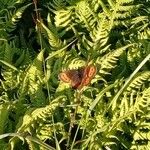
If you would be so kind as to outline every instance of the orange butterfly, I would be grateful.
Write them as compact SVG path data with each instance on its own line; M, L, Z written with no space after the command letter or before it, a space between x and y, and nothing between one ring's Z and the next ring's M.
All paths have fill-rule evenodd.
M97 69L96 68L94 65L89 65L89 66L78 68L80 69L76 69L65 71L59 74L59 79L66 83L70 83L72 87L72 88L77 89L82 89L83 86L87 86L91 81L92 79L96 74Z

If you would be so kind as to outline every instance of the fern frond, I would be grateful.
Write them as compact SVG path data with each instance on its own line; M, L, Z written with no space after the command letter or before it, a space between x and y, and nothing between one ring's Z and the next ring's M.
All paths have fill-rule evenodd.
M55 16L55 23L56 27L70 27L68 26L73 25L73 21L72 23L73 19L72 16L73 18L73 8L69 8L66 10L60 10L56 11Z
M40 21L39 24L40 22L41 27L45 30L48 37L48 41L50 45L53 49L60 49L64 46L62 46L63 44L59 37L57 33L53 33L53 31L52 31L47 27L44 25L45 24Z
M51 11L51 7L56 10L58 10L63 9L66 5L67 4L65 0L53 0L52 2L48 3L49 4L45 7L48 7Z
M7 42L5 42L5 48L3 60L11 64L12 63L14 51L12 51L12 50L14 43L7 44L9 43Z
M138 120L136 122L137 129L134 133L133 137L134 141L133 139L133 144L131 148L132 150L136 148L137 149L149 149L150 144L149 146L150 137L149 139L150 129L150 124L149 117L150 119L149 113L150 115L150 108L149 110L150 102L149 104L150 98L150 88L147 88L149 89L145 89L142 93L142 95L141 99L143 99L144 103L144 105L141 105L140 108L142 107L143 111L145 114L144 116L139 114L137 117L138 117Z
M125 50L133 45L131 44L128 45L120 48L119 48L114 51L107 54L101 58L98 57L96 61L97 64L99 64L101 69L98 71L102 74L108 74L109 70L113 69L113 67L114 69L119 57L124 51Z
M82 59L76 58L73 59L73 58L69 59L68 58L67 62L64 62L68 70L69 67L70 71L72 69L76 69L81 67L85 65L85 63Z
M138 88L139 90L142 86L143 85L145 84L143 83L148 83L148 81L150 77L150 72L148 71L144 72L143 72L137 75L132 81L129 85L127 89L128 92L134 91L138 91Z
M13 14L10 22L9 23L9 27L8 31L10 32L16 29L17 24L22 16L22 15L26 8L27 9L31 4L32 3L28 4L20 8L15 12Z
M91 37L94 42L99 42L100 43L99 46L101 47L105 45L107 43L108 39L108 29L105 27L107 27L109 23L104 17L102 20L101 18L101 22L100 20L95 28L94 27L92 34L91 32Z
M6 128L5 125L6 122L8 118L10 106L8 102L8 105L6 102L5 104L1 104L0 107L0 119L1 117L0 122L0 134L3 134L4 133Z
M79 18L80 22L84 24L88 31L92 31L92 29L95 25L97 20L93 15L93 13L90 7L88 2L86 1L82 1L78 2L76 8L75 7L76 11L75 11L78 18Z
M33 64L27 69L26 74L23 80L23 84L21 86L20 91L21 95L26 91L27 91L31 94L31 98L32 102L35 102L33 103L37 104L42 102L43 104L45 99L44 92L43 94L41 83L43 82L42 79L43 75L44 77L43 73L43 69L42 68L43 64L43 60L44 50L42 50L37 57L33 62Z
M63 96L59 96L61 97L58 97L51 102L50 105L48 105L42 108L30 109L26 112L23 118L23 120L21 119L18 124L17 132L22 133L29 132L30 134L32 127L33 126L34 126L36 122L39 123L41 122L39 121L47 121L45 120L49 117L52 117L53 114L56 109L60 104L60 103L64 101L65 97Z
M150 113L150 92L149 83L150 71L149 73L150 45L149 41L150 35L150 29L149 16L150 12L148 0L143 2L131 0L62 0L42 1L34 0L31 6L31 0L6 0L0 3L0 107L0 139L1 149L38 149L42 150L49 149L71 149L94 150L105 149L118 150L149 149ZM84 79L91 80L89 86L85 87L81 90L71 88L69 84L60 81L58 77L60 72L82 67L93 63L98 70L93 80L89 73L81 79L84 83ZM69 79L73 82L74 78ZM3 133L10 132L7 134Z

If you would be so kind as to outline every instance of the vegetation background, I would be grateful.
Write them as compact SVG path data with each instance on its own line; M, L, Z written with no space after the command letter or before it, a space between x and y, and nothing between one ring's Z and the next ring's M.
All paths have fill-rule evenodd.
M0 149L3 150L44 150L48 149L57 150L73 149L92 150L150 150L150 48L150 0L50 0L0 0ZM89 86L83 88L82 91L72 89L69 84L64 83L58 79L59 73L63 70L76 69L87 64L89 62L97 67L97 73ZM72 117L72 113L75 113L76 117Z

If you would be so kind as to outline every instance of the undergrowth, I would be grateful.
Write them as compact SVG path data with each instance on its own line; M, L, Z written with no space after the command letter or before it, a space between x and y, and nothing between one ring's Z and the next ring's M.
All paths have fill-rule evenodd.
M145 0L142 1L134 0L54 0L50 1L46 0L42 1L30 0L1 0L0 3L0 145L1 149L5 150L9 149L14 150L44 150L48 149L57 150L73 149L92 150L146 150L150 149L150 51L150 25L149 21L150 7L150 2ZM58 77L59 73L65 70L77 69L86 65L88 63L93 64L97 69L96 75L88 86L83 87L82 90L74 89L68 84L60 81Z

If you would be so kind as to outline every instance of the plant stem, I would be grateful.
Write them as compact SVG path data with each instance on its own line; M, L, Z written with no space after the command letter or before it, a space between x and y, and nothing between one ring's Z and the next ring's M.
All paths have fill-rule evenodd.
M80 100L82 92L79 90L78 92L77 90L76 97L77 102L76 100L77 106L76 104L75 110L71 118L70 125L68 133L67 150L69 147L69 145L71 136L71 132L75 122L76 116L78 109L79 103L80 105ZM72 149L76 138L78 131L78 127L77 129L72 143L71 148Z

